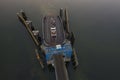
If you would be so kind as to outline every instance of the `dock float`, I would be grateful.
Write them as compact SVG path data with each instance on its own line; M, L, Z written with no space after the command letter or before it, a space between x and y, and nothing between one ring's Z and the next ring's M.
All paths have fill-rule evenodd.
M37 49L35 49L36 57L38 61L42 68L43 70L44 68L44 67L40 54L39 54Z
M38 41L34 35L31 29L30 30L31 25L30 27L29 23L26 23L30 21L31 20L25 20L21 14L19 13L17 13L17 15L20 20L21 22L22 20L22 22L25 26L26 28L33 40L36 45L39 46L39 42Z

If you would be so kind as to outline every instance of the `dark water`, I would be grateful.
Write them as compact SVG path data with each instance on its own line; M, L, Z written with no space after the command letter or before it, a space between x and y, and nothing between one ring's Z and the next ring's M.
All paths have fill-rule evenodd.
M20 9L24 9L29 17L33 21L35 26L39 29L41 29L41 19L43 15L50 14L52 13L57 14L57 12L60 7L67 8L69 11L70 21L69 19L71 29L75 34L76 40L75 47L77 52L80 65L76 71L69 71L70 79L71 80L120 80L119 75L120 77L120 55L119 57L120 51L120 1L118 0L0 0L0 48L1 46L0 53L0 80L54 80L54 76L50 76L49 77L50 73L44 73L41 69L36 59L34 50L35 46L31 38L23 26L18 20L16 14Z

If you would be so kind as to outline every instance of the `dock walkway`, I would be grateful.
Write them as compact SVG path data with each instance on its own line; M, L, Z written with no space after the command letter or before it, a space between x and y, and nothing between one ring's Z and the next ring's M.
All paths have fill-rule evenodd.
M63 56L61 55L55 54L57 55L53 55L53 62L55 70L56 80L69 80L67 70L65 65Z

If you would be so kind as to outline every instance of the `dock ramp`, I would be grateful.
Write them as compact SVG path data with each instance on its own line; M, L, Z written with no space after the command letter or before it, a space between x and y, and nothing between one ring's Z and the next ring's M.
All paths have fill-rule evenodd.
M53 55L53 63L55 70L56 80L69 80L67 71L64 60L63 56L60 54L57 54Z

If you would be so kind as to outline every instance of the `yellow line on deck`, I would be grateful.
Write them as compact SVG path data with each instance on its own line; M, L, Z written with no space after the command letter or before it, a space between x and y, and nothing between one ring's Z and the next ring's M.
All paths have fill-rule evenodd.
M66 7L65 9L65 19L67 30L68 34L70 32L68 19L68 13Z

